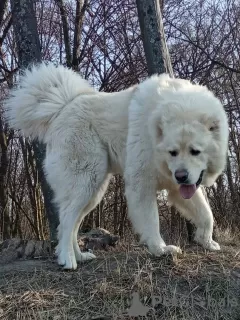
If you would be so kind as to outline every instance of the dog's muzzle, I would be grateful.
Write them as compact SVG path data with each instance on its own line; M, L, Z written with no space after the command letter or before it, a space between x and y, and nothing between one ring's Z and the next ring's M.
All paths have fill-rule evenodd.
M196 184L188 184L184 183L180 184L179 193L180 191L181 196L185 199L189 199L193 196L200 185L202 181L204 171L201 171L198 181L197 180Z

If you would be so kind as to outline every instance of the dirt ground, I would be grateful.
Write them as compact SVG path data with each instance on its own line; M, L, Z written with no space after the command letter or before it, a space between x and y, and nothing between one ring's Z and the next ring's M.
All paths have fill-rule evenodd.
M80 265L76 271L64 271L58 267L54 258L26 260L22 259L0 264L0 319L50 319L54 320L71 319L97 320L114 319L185 319L207 319L211 320L240 319L240 247L236 245L223 246L221 253L210 253L196 246L186 246L182 256L174 257L163 257L159 259L155 259L143 248L133 246L129 247L122 246L109 252L102 251L96 252L98 259Z

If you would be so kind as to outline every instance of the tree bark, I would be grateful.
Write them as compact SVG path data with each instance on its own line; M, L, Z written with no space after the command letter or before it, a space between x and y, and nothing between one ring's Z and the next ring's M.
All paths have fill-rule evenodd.
M6 186L7 180L7 171L9 163L8 155L7 151L8 147L8 142L6 126L5 128L3 122L2 113L0 116L0 233L3 239L8 239L11 235L11 223L9 210L8 203L8 199ZM0 50L2 53L2 45L8 31L11 26L11 18L5 19L4 18L7 7L7 0L2 0L0 3L0 26L3 26L6 22L6 26L2 30L0 40ZM11 76L9 74L9 79ZM7 77L4 79L4 82Z
M163 24L161 11L160 9L159 0L136 0L137 7L139 20L143 43L147 63L149 75L155 74L159 74L167 72L173 78L173 71L169 54L166 42Z
M40 43L37 28L37 23L32 0L11 0L11 4L13 23L19 59L19 63L20 69L28 68L31 63L37 63L41 62L41 54ZM51 240L56 240L56 232L59 221L57 211L52 201L53 197L53 192L47 182L43 170L43 161L45 157L45 145L37 141L33 141L33 148L36 160L36 163L43 194L47 217L49 222Z
M11 224L8 205L8 200L6 186L7 170L9 161L8 160L7 147L7 142L6 135L4 131L4 127L2 121L2 116L0 116L0 200L1 216L0 214L1 220L1 224L0 229L2 232L2 236L4 240L10 238L10 230Z

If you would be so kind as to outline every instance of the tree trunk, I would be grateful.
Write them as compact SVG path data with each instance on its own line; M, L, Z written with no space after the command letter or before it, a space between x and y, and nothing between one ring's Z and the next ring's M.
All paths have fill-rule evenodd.
M170 57L166 43L164 30L161 11L160 9L159 0L136 0L137 7L139 20L143 43L146 58L148 69L149 75L155 74L159 74L167 72L173 78L173 72Z
M30 63L39 63L41 60L41 54L39 38L37 28L37 23L35 14L33 6L33 1L29 0L11 0L11 4L13 20L13 24L19 58L19 65L21 69L27 68ZM45 145L37 141L33 141L33 146L38 172L43 194L46 211L49 223L51 240L56 240L56 232L59 221L57 211L52 201L53 196L53 192L47 182L44 174L43 167L43 162L45 155Z
M6 179L8 164L7 145L7 141L2 121L2 116L0 116L0 200L1 216L0 214L1 220L1 224L0 229L2 232L2 236L3 240L10 238L10 230L11 224L8 205L8 200L6 186Z
M147 63L148 71L149 75L167 73L172 77L174 77L173 71L166 41L162 18L161 9L160 10L159 0L136 0L137 7L140 27L142 36L143 44L144 49ZM193 239L193 231L194 229L192 225L189 221L186 221L188 235L188 239Z

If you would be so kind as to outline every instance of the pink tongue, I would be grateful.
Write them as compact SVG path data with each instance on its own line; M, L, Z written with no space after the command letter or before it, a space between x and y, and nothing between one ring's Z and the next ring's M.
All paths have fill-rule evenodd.
M190 199L194 194L196 190L197 189L195 184L191 184L193 185L181 185L179 190L181 195L184 199Z

